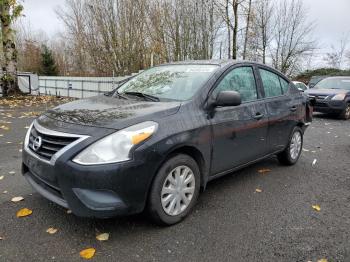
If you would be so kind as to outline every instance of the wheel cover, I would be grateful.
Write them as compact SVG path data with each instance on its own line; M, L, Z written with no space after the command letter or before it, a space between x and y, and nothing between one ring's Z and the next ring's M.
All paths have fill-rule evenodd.
M291 140L290 147L290 155L293 160L296 160L298 157L300 153L302 146L302 140L301 133L299 131L295 131L293 135Z
M184 212L189 206L194 195L195 189L195 177L193 171L189 167L185 166L178 166L170 172L166 178L162 188L161 195L161 201L162 207L164 211L167 215L174 216L178 215Z
M345 116L347 119L350 118L350 105L349 105L346 107Z

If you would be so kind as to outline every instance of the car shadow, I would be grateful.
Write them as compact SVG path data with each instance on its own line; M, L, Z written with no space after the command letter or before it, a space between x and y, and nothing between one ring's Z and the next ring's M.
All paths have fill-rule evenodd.
M325 113L314 113L313 117L316 118L321 119L325 119L340 120L339 116L335 114Z
M54 215L50 218L57 221L63 219L64 223L70 224L82 229L89 227L97 232L102 232L106 231L111 232L123 232L126 234L133 232L136 230L145 231L149 230L154 231L163 230L169 228L156 225L150 219L146 211L140 214L123 217L108 218L104 219L86 218L77 217L73 214L67 214L67 210L50 202L38 195L42 199L38 200L41 202L40 206L51 206L47 208L51 210L55 209ZM220 195L230 194L231 190L245 183L245 181L254 181L255 178L263 176L257 171L260 169L268 169L273 170L279 168L286 168L279 165L276 157L271 157L262 161L237 171L228 174L208 182L206 189L201 193L195 208L196 212L206 212L208 202L212 201L212 197L220 197ZM182 222L184 225L191 219L187 219Z

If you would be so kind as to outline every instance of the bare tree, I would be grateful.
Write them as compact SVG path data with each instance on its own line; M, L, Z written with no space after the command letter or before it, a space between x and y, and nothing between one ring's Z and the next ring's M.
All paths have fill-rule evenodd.
M346 55L347 61L347 65L349 69L350 67L350 51L348 51Z
M191 1L181 0L156 0L152 1L142 0L131 1L127 0L66 0L66 7L57 11L60 18L64 21L67 31L66 37L69 43L69 48L75 59L76 70L84 72L89 71L99 74L106 74L113 71L120 75L138 71L156 63L167 61L174 61L190 59L207 59L212 58L217 31L220 27L212 0L195 0Z
M346 56L347 47L349 38L349 33L347 34L343 34L339 41L339 44L336 48L333 44L331 47L331 51L325 54L324 61L330 66L334 68L338 68L338 69L342 68L343 64L344 57Z
M267 51L273 35L273 20L272 22L273 16L273 6L270 0L258 0L255 10L255 18L254 22L257 29L257 35L258 49L257 51L261 50L262 59L262 63L266 64L266 61Z
M243 58L245 61L247 54L247 50L249 38L249 33L251 21L252 5L252 0L249 0L248 3L247 15L246 24L245 37L244 41Z
M306 20L307 14L305 9L301 0L291 1L283 0L276 8L274 20L275 28L273 42L271 45L271 53L272 63L275 68L286 74L292 74L298 67L302 58L310 52L315 49L315 42L310 39L313 32L314 25Z

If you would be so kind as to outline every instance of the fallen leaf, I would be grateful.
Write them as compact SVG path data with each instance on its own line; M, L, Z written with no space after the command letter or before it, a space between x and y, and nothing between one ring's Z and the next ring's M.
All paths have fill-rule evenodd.
M0 180L3 180L4 178L4 176L0 176Z
M312 166L315 166L317 162L317 159L314 159L312 163Z
M93 248L87 248L89 249L85 249L80 252L80 257L84 258L85 259L91 259L95 254L96 250Z
M14 171L10 171L9 174L13 175L17 172Z
M51 227L47 229L46 232L50 234L55 234L58 230L58 229Z
M3 191L3 194L7 194L9 192L7 191Z
M11 144L13 143L9 141L7 142L5 143L7 144Z
M321 209L319 205L312 205L312 208L317 211L319 212Z
M0 134L0 137L3 137L3 134Z
M2 125L1 127L0 125L0 129L2 129L8 131L10 128L6 126Z
M19 210L16 215L18 218L23 217L24 217L28 216L32 214L32 210L31 210L27 208L22 208L24 209Z
M23 197L19 196L17 197L15 197L11 199L11 201L16 203L17 202L23 201L25 199Z
M258 188L255 190L257 193L261 193L262 191L262 190Z
M305 152L309 152L310 150L303 148L302 150Z
M259 169L258 171L260 174L264 174L272 171L269 169Z
M2 237L0 237L0 240L4 240L4 238Z
M109 233L103 233L96 236L96 238L97 240L102 241L107 241L109 238Z
M29 129L31 127L29 126L25 126L25 129Z
M324 258L321 259L316 262L328 262L328 260Z

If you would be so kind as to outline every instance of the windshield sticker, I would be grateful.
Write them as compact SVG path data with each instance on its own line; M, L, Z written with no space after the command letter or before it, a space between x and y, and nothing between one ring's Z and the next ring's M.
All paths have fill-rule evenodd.
M217 68L215 67L193 67L195 68L190 68L186 69L186 72L201 73L212 72Z

